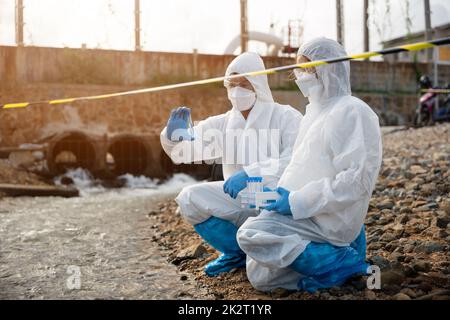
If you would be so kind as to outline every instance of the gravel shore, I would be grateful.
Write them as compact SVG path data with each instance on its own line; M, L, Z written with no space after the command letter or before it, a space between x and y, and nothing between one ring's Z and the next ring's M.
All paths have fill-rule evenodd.
M450 123L420 129L396 130L386 131L383 138L384 150L383 164L377 185L371 201L366 221L367 251L368 260L382 269L382 290L368 290L365 277L352 279L342 287L322 291L314 294L276 290L269 295L253 289L247 279L245 270L238 270L213 278L207 277L203 271L204 265L218 256L217 252L201 240L192 227L182 220L176 203L172 200L161 202L156 210L151 211L148 215L157 234L151 239L169 252L167 260L197 281L199 287L205 289L217 299L359 299L383 299L404 300L417 299L450 300Z

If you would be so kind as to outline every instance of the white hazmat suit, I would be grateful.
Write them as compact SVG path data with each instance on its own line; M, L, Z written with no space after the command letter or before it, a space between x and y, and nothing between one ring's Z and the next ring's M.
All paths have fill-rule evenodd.
M248 176L263 176L265 186L275 187L289 162L302 117L301 113L289 106L281 105L274 102L268 83L267 74L247 78L255 90L256 94L256 101L246 120L240 111L233 109L224 114L208 118L194 126L195 141L171 142L166 136L166 127L162 132L160 138L164 151L177 163L191 163L195 161L217 161L223 164L223 173L225 180L240 170L245 170ZM182 214L187 221L193 225L199 224L214 216L231 222L239 227L248 217L257 214L254 210L241 209L240 197L233 199L223 191L224 180L218 182L202 183L184 188L176 199ZM233 60L226 71L226 76L235 73L240 74L253 71L265 70L265 66L260 56L254 53L244 53ZM177 148L187 152L177 152ZM209 151L214 148L214 152Z
M255 288L265 291L269 291L279 287L296 290L300 274L288 268L303 251L310 242L327 243L340 247L349 246L358 236L363 226L372 192L375 186L381 164L382 154L381 138L378 117L367 104L351 95L349 61L315 67L321 84L320 94L310 101L297 138L291 160L279 182L279 186L290 191L289 200L292 216L283 216L274 212L263 211L258 217L249 218L238 231L238 242L241 248L247 255L247 275ZM298 53L313 61L346 56L345 50L335 41L322 38L303 44Z

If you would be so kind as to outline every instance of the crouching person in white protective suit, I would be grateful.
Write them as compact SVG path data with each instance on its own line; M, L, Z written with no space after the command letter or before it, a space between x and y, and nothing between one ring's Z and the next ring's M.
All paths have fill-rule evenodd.
M226 79L225 84L233 108L224 114L214 116L200 122L189 131L190 109L184 107L173 110L166 128L162 132L160 137L163 148L175 163L189 163L201 161L222 163L224 181L197 184L183 189L176 199L184 218L191 223L202 238L222 254L219 258L206 266L205 271L211 277L246 265L246 254L239 248L236 237L237 231L247 218L256 215L256 210L242 209L239 194L246 187L247 177L263 177L263 185L274 188L290 160L302 115L290 106L280 105L274 102L266 74L257 76ZM226 76L241 74L265 69L262 59L256 53L244 53L233 60L226 71Z
M382 153L381 137L378 118L368 105L351 95L350 76L350 65L348 61L295 70L296 82L309 101L295 145L291 162L280 179L277 190L281 197L277 202L265 208L259 216L249 218L238 230L238 243L247 256L247 272L249 280L255 288L265 291L281 288L313 292L319 289L342 285L350 277L357 274L366 274L368 266L365 261L366 249L364 222L371 197L381 165ZM303 44L298 53L298 63L346 56L345 49L335 41L322 38Z

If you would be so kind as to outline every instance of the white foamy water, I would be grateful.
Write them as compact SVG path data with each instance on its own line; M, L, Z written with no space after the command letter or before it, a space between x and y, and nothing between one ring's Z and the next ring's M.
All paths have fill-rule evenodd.
M89 194L94 194L104 192L105 188L101 185L99 181L93 178L89 171L81 168L73 169L68 170L65 174L54 178L55 185L62 185L62 179L65 177L72 179L75 187L80 191L80 196L85 196Z
M153 179L143 176L141 176L137 177L130 174L127 174L117 177L125 181L125 187L128 188L134 189L147 188L152 188L152 189L156 188L159 181L159 179Z
M110 189L106 188L101 185L101 181L94 179L90 173L86 170L79 168L72 170L68 170L64 175L56 177L54 180L55 185L62 185L61 181L63 177L68 177L72 179L75 187L79 190L82 197L97 196L103 195L107 197L122 196L148 196L155 195L160 196L178 193L183 187L195 184L201 182L186 174L180 173L163 182L158 179L154 179L143 176L134 176L130 174L126 174L117 178L124 180L125 183L123 188Z

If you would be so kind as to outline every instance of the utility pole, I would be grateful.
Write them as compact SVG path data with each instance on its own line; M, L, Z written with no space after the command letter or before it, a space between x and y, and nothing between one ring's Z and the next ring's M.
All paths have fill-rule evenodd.
M240 11L241 19L240 17L241 29L241 52L246 52L248 49L248 43L249 39L248 32L248 20L247 11L248 7L247 4L247 0L240 0Z
M21 47L24 46L24 16L23 12L24 12L23 0L16 0L15 16L16 32L16 42L17 46Z
M341 0L336 0L336 4L337 22L337 41L343 46L345 46L344 25L344 18L343 1Z
M364 27L363 25L364 31L364 52L369 52L370 50L370 42L369 23L369 0L364 0L364 6L363 19Z
M140 8L140 0L135 0L135 51L140 51L142 50L141 43L141 24L140 17L141 13Z
M433 35L432 34L431 17L431 13L430 0L424 0L425 18L425 41L429 41L432 40ZM427 62L431 62L433 58L433 50L428 48L427 53Z

